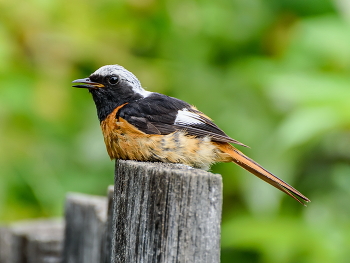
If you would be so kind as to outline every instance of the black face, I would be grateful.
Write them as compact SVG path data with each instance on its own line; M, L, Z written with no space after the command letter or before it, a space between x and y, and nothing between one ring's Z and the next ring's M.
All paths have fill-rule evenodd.
M118 85L120 81L120 77L118 75L114 74L106 76L96 75L90 75L89 79L93 82L102 84L103 85L108 88L116 88Z
M115 108L123 104L137 100L143 97L138 93L134 92L132 84L126 80L115 74L104 76L93 74L87 79L79 79L72 82L79 83L84 83L82 84L76 85L73 87L82 88L87 88L92 95L97 109L97 112L100 122L104 120Z

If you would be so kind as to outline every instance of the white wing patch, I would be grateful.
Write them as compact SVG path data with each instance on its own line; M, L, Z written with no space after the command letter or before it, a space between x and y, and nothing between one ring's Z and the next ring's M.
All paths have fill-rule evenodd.
M178 113L175 120L174 124L184 125L199 124L203 124L203 121L200 120L201 116L192 112L189 111L185 108L181 110L178 110Z

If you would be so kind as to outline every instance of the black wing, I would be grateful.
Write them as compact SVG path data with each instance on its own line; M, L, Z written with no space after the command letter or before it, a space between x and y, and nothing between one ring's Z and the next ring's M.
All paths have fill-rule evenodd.
M165 135L179 130L183 130L189 135L200 137L210 136L213 141L233 143L245 146L245 145L229 137L205 115L187 103L178 99L157 93L153 93L149 96L134 102L127 104L119 110L116 118L121 117L139 129L147 134L158 134Z

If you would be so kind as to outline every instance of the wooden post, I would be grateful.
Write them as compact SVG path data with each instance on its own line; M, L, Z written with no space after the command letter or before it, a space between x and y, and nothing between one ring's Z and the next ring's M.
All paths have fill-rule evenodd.
M142 263L218 263L220 259L220 229L222 198L222 185L221 176L182 165L155 163L145 163L130 161L117 161L115 175L115 186L108 189L108 198L81 194L68 194L66 202L65 217L65 231L63 221L41 220L25 222L20 222L7 227L0 228L0 263Z
M145 163L121 160L116 162L115 177L114 200L112 252L111 263L146 263L150 262L165 263L175 262L216 263L220 262L220 229L222 202L222 183L221 176L182 165L155 163Z
M102 257L101 252L103 249L103 242L105 231L107 216L107 198L104 197L72 193L67 196L66 202L65 215L66 222L63 258L63 263L96 263L101 262Z
M113 206L114 186L109 186L107 192L108 205L107 216L107 223L105 229L105 234L102 246L102 254L101 263L110 263L111 261L111 250L112 230L113 209Z
M42 229L38 228L34 234L28 235L26 252L27 256L27 261L23 262L32 263L62 263L63 234L64 230L64 224L60 221L56 226L54 225L49 228L45 231Z
M2 228L0 231L0 263L61 263L61 256L63 240L63 233L64 225L61 220L34 220L32 221L24 221L16 223L6 228Z
M7 227L0 227L0 263L9 263L11 259L11 246L12 236L9 228Z

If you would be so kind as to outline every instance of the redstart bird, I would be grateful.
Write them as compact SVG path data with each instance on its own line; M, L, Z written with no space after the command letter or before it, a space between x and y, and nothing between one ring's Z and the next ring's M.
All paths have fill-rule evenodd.
M207 116L191 105L181 100L158 93L146 91L133 73L118 65L107 65L98 69L87 78L74 80L73 83L81 83L72 87L87 88L91 94L95 103L108 154L111 159L116 159L173 163L185 164L196 168L207 169L215 162L234 162L266 182L277 188L303 204L302 200L309 202L310 200L294 188L265 169L256 162L230 144L245 145L227 135Z

